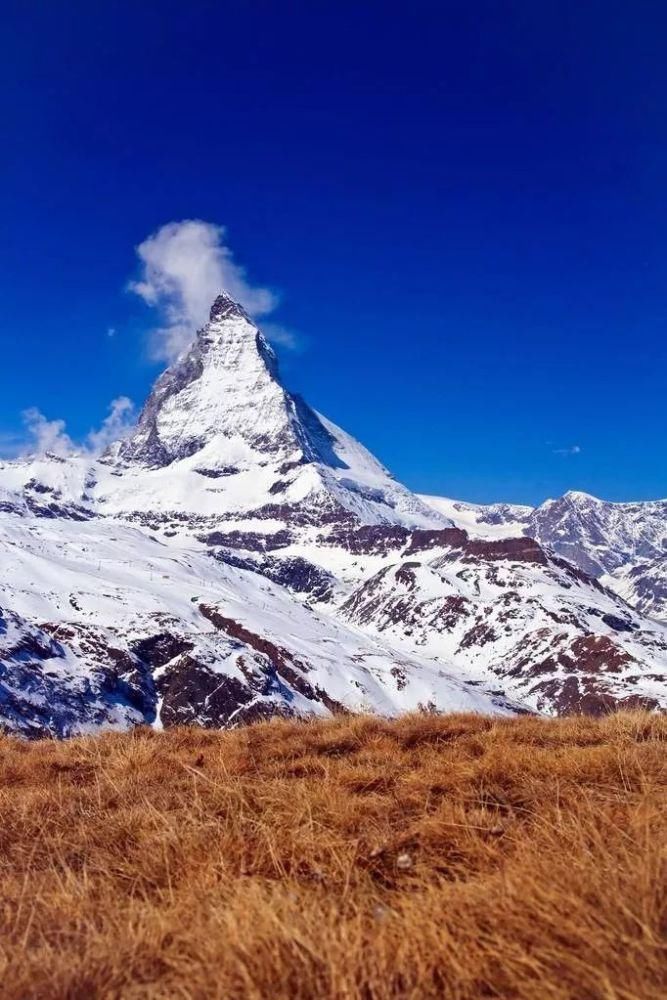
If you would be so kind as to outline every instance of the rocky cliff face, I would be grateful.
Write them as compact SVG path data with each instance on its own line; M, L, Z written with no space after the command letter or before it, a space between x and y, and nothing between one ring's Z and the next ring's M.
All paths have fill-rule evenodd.
M228 726L268 715L370 711L391 714L410 709L491 711L600 712L619 704L667 705L667 628L644 617L591 576L640 550L647 561L659 550L659 515L650 533L620 530L618 520L597 511L584 533L570 503L549 508L484 507L416 496L399 483L365 448L282 386L274 353L243 309L222 294L189 349L155 384L133 434L95 461L84 455L0 463L0 715L3 727L29 735L73 733L135 724ZM648 585L634 578L623 585L637 603ZM576 542L586 554L567 562L561 556Z

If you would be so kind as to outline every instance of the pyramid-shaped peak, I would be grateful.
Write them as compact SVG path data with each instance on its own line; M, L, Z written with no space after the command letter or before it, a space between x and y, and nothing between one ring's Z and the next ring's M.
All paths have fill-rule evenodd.
M210 323L216 323L232 318L242 318L248 320L250 319L246 311L227 291L223 290L220 294L218 294L211 307L210 314Z
M252 451L258 460L269 453L283 460L300 458L303 453L303 433L292 399L280 382L275 354L245 310L225 291L216 297L211 309L209 322L197 334L186 351L157 380L140 415L136 428L120 445L119 456L123 461L157 467L188 457L218 441L220 451L242 452L250 462Z

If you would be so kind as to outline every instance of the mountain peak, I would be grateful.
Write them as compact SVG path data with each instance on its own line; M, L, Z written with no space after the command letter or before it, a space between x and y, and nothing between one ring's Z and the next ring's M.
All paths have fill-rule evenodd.
M118 445L111 459L117 458L120 466L158 470L180 462L179 482L188 482L189 503L216 508L254 511L274 507L302 518L306 496L313 510L318 507L366 523L405 523L437 528L450 522L401 486L365 448L286 389L280 379L275 354L256 325L226 291L213 302L210 322L200 329L189 348L157 380L140 415L135 431ZM155 495L150 491L150 505L155 506ZM222 480L212 486L210 479Z
M590 494L579 490L568 490L563 496L563 498L572 502L587 502L602 503L602 501Z
M211 309L209 322L199 331L187 350L158 378L141 413L134 433L121 444L119 455L121 460L152 467L161 467L194 454L216 439L225 453L249 447L254 452L291 452L299 447L292 429L292 405L278 378L277 360L272 349L243 308L225 291L216 297Z
M244 308L224 289L218 294L211 307L209 319L210 323L217 323L233 317L244 319L249 322L251 322L249 317Z

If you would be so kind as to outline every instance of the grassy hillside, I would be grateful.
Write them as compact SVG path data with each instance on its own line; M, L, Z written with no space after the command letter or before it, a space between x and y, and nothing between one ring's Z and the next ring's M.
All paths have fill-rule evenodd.
M312 723L271 722L224 734L199 730L143 731L65 742L24 743L0 738L0 994L5 998L110 997L414 998L651 999L667 994L665 761L667 718L636 714L599 720L411 716L395 723L359 717Z

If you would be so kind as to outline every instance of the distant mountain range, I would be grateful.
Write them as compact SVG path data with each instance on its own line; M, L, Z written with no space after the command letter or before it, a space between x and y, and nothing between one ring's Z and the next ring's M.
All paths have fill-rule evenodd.
M272 349L240 306L223 293L190 347L156 382L132 434L95 459L86 454L44 455L0 464L0 725L28 736L66 735L137 724L229 726L274 714L472 710L489 712L602 713L620 706L667 707L667 532L667 501L613 505L576 492L534 508L503 504L485 506L416 495L399 483L364 447L284 388Z
M477 505L422 495L422 500L473 534L479 533L483 538L522 534L536 539L548 550L561 556L618 593L645 615L667 621L667 500L612 504L582 492L570 491L557 500L548 500L536 508L509 504Z

